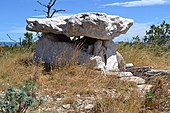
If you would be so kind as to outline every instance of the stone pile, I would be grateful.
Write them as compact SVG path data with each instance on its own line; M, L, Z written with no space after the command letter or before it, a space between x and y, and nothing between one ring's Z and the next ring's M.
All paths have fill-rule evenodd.
M124 18L117 16L109 15L102 13L81 13L76 15L56 17L58 18L39 19L31 18L27 19L28 26L25 28L30 31L42 32L42 38L38 42L35 54L34 61L39 62L40 60L44 61L47 66L51 65L55 67L58 67L71 62L74 61L79 64L84 64L86 65L90 63L90 65L98 69L105 71L115 71L124 70L125 63L122 56L117 52L112 39L122 34L125 34L132 25L134 20Z

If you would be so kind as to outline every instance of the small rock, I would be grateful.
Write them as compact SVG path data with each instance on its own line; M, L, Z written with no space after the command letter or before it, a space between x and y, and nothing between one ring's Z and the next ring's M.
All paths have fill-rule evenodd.
M70 104L66 104L61 106L65 109L70 109L71 107L71 105Z
M77 94L76 97L81 97L81 95L79 94Z
M95 106L93 104L89 104L85 106L85 109L91 109Z
M144 84L145 82L146 81L142 78L135 76L132 76L128 77L124 77L120 78L120 80L131 81L136 83L137 84Z
M56 98L57 101L61 101L63 99L61 98Z
M118 72L117 75L119 77L129 77L134 75L130 72Z
M125 64L126 69L127 68L130 68L134 66L132 63L129 63Z
M79 99L76 99L76 101L79 106L82 105L83 100Z
M150 90L153 86L149 84L143 84L141 85L137 85L137 86L139 90L139 91L144 93L148 91L150 91Z

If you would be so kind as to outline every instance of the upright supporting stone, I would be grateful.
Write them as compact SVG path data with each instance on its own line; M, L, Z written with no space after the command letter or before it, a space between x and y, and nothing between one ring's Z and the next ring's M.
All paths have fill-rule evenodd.
M37 44L36 51L34 55L34 61L37 63L41 60L48 64L54 65L55 66L59 66L65 63L68 63L69 62L71 57L72 57L73 51L74 51L73 46L71 43L65 42L52 41L46 38L42 37L38 42Z
M120 71L125 71L126 69L126 64L122 55L117 51L116 50L116 54L118 63L118 67Z
M48 33L41 35L44 36L40 39L38 41L34 56L34 60L37 64L40 60L44 61L47 66L45 67L49 67L50 65L54 67L60 67L62 65L69 64L67 63L73 62L77 62L79 64L87 64L89 60L92 55L91 55L86 52L79 50L75 47L73 43L72 43L67 39L63 39L66 37L62 35L50 34L46 34ZM58 37L59 39L56 38Z
M116 49L114 45L113 41L109 40L111 41L106 41L98 40L94 45L94 56L100 56L102 60L103 63L96 63L98 64L102 64L102 66L104 62L105 66L106 71L116 71L120 70L118 68L118 62L116 53ZM98 60L98 61L102 62L99 60ZM101 67L100 65L99 67Z
M103 62L105 61L105 60L104 56L106 51L104 47L103 46L103 41L101 40L99 40L95 42L94 47L94 53L93 51L95 57L96 56L100 56L101 57Z
M118 66L118 62L116 54L116 49L112 40L108 41L104 41L104 45L106 49L106 71L119 71Z

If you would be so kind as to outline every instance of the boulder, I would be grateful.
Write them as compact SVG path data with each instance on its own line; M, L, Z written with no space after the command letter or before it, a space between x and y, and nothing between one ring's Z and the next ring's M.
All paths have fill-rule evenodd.
M108 15L104 13L92 13L86 12L88 13L82 13L74 15L68 16L63 16L55 18L38 19L32 18L27 19L27 21L28 25L27 25L26 29L30 31L41 32L45 33L62 34L66 35L67 37L78 36L86 36L102 40L111 40L115 37L119 36L121 34L125 34L132 25L133 24L133 20L124 18L118 16Z

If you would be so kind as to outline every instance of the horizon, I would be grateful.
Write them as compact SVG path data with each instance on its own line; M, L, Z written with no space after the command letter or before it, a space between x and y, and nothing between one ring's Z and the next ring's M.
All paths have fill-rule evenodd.
M144 36L146 31L149 30L150 26L154 24L156 25L161 24L164 20L168 23L170 23L170 12L167 11L170 9L170 1L168 0L113 0L106 0L108 1L100 0L84 0L80 1L76 0L69 0L61 1L63 0L58 0L54 6L54 8L58 9L62 9L66 10L66 12L60 13L56 13L57 16L64 15L70 15L85 12L98 12L105 13L109 15L116 15L125 18L133 19L134 20L134 24L129 30L127 33L115 38L114 40L115 42L119 41L123 41L128 42L132 40L132 37L134 37L138 35L142 38ZM1 23L0 32L0 42L12 42L7 36L8 33L13 39L17 40L21 37L23 38L26 31L25 26L26 28L26 19L29 18L40 18L45 17L44 13L42 12L36 12L33 10L44 10L44 7L40 5L35 1L37 0L15 0L11 1L1 1L0 7L1 7L0 13L4 15L0 18ZM40 0L42 3L47 4L47 1L43 0Z

